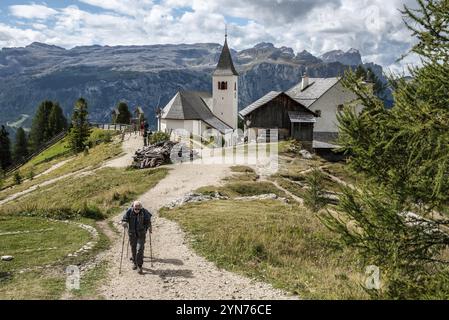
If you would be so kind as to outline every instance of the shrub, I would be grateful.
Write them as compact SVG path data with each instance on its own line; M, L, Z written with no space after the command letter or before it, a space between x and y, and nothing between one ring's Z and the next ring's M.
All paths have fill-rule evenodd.
M95 146L102 143L108 143L112 142L112 134L110 131L102 130L94 130L91 134L88 140L88 145L91 147Z
M149 143L151 144L155 144L161 142L166 141L170 139L170 135L167 133L160 131L153 133L149 138Z
M29 171L27 176L29 180L33 180L35 175L34 171L34 167L33 165L30 169L30 171Z
M20 173L21 172L17 171L14 174L14 180L17 185L21 184L23 179L23 178Z
M96 220L101 220L105 219L105 216L97 206L88 204L85 201L83 205L77 212L77 214L78 214L82 217L88 218Z
M306 178L307 187L304 196L304 203L312 212L317 212L324 207L327 203L326 198L323 197L324 189L324 181L325 177L323 173L316 167Z

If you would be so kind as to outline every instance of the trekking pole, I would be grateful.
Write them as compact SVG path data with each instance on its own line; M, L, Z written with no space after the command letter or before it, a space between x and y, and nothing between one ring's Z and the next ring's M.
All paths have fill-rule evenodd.
M150 264L152 268L153 266L153 257L152 248L151 233L149 229L149 234L150 250Z
M129 255L129 251L130 241L129 234L128 237L127 249L126 254L126 259L128 259Z
M121 258L120 262L119 275L121 274L122 263L123 257L124 246L125 240L125 229L127 228L123 227L123 238L122 243Z

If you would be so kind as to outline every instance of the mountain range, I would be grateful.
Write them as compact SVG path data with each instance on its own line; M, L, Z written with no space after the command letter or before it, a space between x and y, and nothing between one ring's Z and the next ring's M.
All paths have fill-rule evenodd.
M81 46L70 49L35 42L25 47L17 48L3 48L0 52L0 124L7 123L10 127L29 126L33 115L40 102L46 99L58 101L68 117L72 113L74 102L80 97L84 97L88 102L91 121L109 123L111 111L119 101L126 101L132 109L141 105L153 127L156 121L154 111L157 106L163 107L173 96L179 90L211 91L211 74L217 63L222 46L214 43L136 46ZM240 51L230 50L239 75L239 110L272 90L286 90L299 82L306 69L311 77L328 77L341 76L346 69L361 65L371 68L378 77L384 80L382 67L371 63L363 64L360 52L354 48L345 52L338 50L325 53L317 57L306 51L295 53L292 48L284 47L277 48L273 44L263 42L251 48Z

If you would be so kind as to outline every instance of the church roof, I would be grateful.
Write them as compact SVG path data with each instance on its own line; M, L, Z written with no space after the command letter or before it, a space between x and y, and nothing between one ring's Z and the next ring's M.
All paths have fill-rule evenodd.
M215 76L226 76L233 75L238 76L238 74L235 68L233 63L231 54L227 43L227 39L225 39L225 41L218 63L216 69L213 74Z
M170 102L166 105L162 111L161 119L182 120L202 120L214 128L223 133L227 130L233 129L215 116L210 109L209 104L212 98L211 94L206 92L184 91L179 91Z

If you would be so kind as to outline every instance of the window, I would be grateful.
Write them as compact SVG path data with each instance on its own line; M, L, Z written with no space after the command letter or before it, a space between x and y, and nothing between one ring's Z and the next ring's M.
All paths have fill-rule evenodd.
M221 81L223 82L218 82L218 89L221 90L227 90L227 82Z
M344 106L345 105L341 104L340 105L339 104L337 108L338 112L342 112L344 110Z
M317 115L317 117L321 117L321 110L315 110L315 112Z

